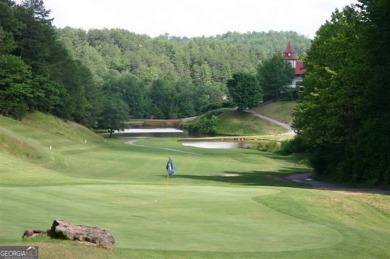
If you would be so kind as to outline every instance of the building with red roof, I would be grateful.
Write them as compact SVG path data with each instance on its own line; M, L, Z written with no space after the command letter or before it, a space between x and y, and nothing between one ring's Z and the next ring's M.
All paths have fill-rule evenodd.
M303 80L304 75L306 71L305 66L304 68L304 63L296 58L293 50L291 46L290 42L288 42L286 50L284 53L284 59L291 64L292 68L294 68L294 71L295 77L292 82L290 86L291 87L296 87L297 82L302 82Z

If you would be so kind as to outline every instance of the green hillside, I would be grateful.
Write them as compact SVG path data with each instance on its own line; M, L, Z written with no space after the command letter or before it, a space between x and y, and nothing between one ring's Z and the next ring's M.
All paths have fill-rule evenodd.
M219 115L219 121L216 126L217 134L220 135L271 135L278 134L286 132L286 130L279 126L256 117L248 113L239 113L235 111L229 111L223 113Z
M105 142L103 138L84 127L78 124L71 122L66 122L53 116L37 112L28 115L21 121L17 121L6 117L0 116L0 158L2 162L0 169L2 181L0 185L27 185L37 183L53 183L73 181L65 175L61 175L55 170L62 170L67 168L68 162L65 155L67 151L78 152L85 152L96 147L97 144Z
M252 109L254 111L261 114L266 116L291 125L293 121L293 117L292 114L297 104L295 101L270 101L264 103L257 107Z
M278 125L259 118L249 113L238 112L234 109L230 108L223 108L218 110L212 111L205 115L203 115L209 117L213 115L217 118L215 125L215 135L242 136L274 135L285 133L287 132L287 130ZM294 101L279 101L275 102L266 102L257 107L252 109L252 111L291 125L293 118L293 112L297 103ZM202 119L201 117L194 120L191 120L186 123L186 128L192 127L190 125L201 123Z
M303 55L311 45L310 39L293 31L248 32L244 33L233 32L207 37L196 37L192 38L163 35L154 38L138 34L122 29L92 29L87 31L77 28L66 27L61 29L53 26L49 17L50 10L46 10L44 2L40 1L31 6L29 1L19 5L11 1L2 1L0 21L8 21L0 23L0 37L3 43L0 52L0 84L2 88L0 95L0 109L3 116L21 119L30 111L38 111L47 112L59 117L76 121L85 126L105 128L104 117L114 109L123 120L127 117L138 119L173 119L190 117L200 115L207 107L221 102L229 95L226 83L234 74L244 72L256 75L258 65L277 54L281 57L289 41L294 47L294 53L298 56ZM40 19L35 18L35 13L44 13ZM35 28L32 34L30 28Z
M78 124L70 122L66 122L51 115L36 112L25 116L22 121L16 121L6 117L0 116L0 129L1 149L18 157L31 158L43 158L48 155L49 148L61 150L72 144L74 145L82 143L89 144L98 143L104 141L101 137L88 129Z

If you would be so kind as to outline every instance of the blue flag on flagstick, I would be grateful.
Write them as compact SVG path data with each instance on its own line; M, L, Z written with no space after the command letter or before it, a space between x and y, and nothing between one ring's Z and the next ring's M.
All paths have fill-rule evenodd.
M169 159L166 166L166 169L169 175L172 176L175 172L176 168L175 168L173 160L169 157Z

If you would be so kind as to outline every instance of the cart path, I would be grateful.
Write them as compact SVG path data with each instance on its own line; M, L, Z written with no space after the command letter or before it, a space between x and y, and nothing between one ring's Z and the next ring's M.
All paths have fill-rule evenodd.
M279 121L263 115L258 113L251 110L245 111L249 113L250 113L255 116L267 121L278 125L288 130L287 134L296 134L290 125Z
M178 149L168 148L158 147L143 145L135 143L143 139L133 139L135 140L130 140L125 142L125 144L127 144L139 147L154 149L170 151L182 153L194 155L199 155L198 153L186 151Z
M309 185L315 188L320 189L335 190L339 191L352 192L370 193L383 194L390 194L390 190L379 189L363 188L355 188L347 187L335 184L314 180L310 177L312 173L304 173L302 174L293 174L286 177L285 178L291 181L293 181L297 183Z

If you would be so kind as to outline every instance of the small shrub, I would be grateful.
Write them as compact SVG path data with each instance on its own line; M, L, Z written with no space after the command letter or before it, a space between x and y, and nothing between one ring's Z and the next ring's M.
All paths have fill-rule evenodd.
M215 135L216 133L216 126L219 120L219 118L211 112L208 113L208 114L199 118L196 122L187 124L186 126L189 132L194 135L202 134L211 135Z
M256 149L260 151L269 152L277 152L281 150L281 143L279 141L271 140L269 141L259 142Z
M303 153L307 152L308 148L303 139L303 138L298 135L296 135L293 139L281 142L281 153L284 155L289 155L293 153Z
M235 104L231 102L223 102L221 103L216 103L210 104L207 106L202 108L201 111L203 113L210 112L208 111L216 110L222 108L231 108L235 107Z

